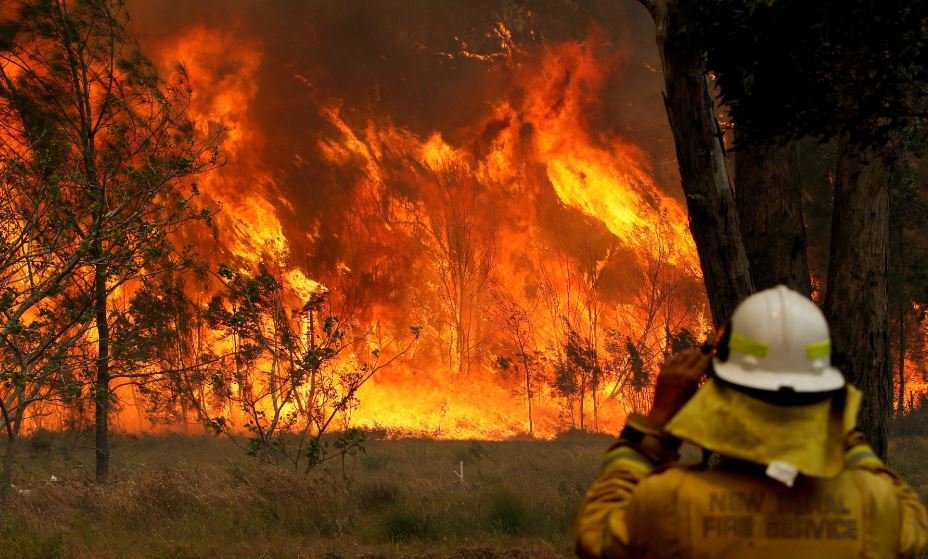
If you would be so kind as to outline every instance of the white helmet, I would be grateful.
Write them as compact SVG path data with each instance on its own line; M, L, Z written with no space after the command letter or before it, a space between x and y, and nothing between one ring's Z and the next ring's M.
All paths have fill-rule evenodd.
M831 345L827 322L822 312L812 300L782 285L753 294L739 304L731 318L728 346L729 350L727 361L713 360L713 365L717 376L724 381L743 387L768 391L788 389L803 393L829 392L845 386L845 380L841 372L831 366Z

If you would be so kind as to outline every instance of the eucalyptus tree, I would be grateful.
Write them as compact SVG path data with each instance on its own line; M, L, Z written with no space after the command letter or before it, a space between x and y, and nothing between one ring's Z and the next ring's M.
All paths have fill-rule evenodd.
M192 177L217 165L218 155L213 139L200 140L186 112L191 92L184 70L179 67L169 82L161 78L126 31L127 14L120 0L22 0L0 26L0 55L3 59L0 94L11 120L6 121L10 147L20 159L33 161L31 181L60 194L52 213L60 212L62 232L75 245L74 263L67 272L83 285L83 303L89 306L95 350L91 392L95 405L97 479L104 482L108 477L111 349L110 323L113 293L132 289L134 281L186 264L171 242L171 233L185 222L204 216L194 211L190 202L197 193Z

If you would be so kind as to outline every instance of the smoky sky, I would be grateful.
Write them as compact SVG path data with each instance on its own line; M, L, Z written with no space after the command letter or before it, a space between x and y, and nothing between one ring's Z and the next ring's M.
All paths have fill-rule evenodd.
M500 51L499 39L490 33L501 20L511 32L521 60L527 63L547 46L567 41L601 40L600 47L625 53L616 72L612 72L591 122L595 130L622 137L646 150L656 182L675 196L680 196L672 141L661 99L661 77L653 24L645 10L634 0L580 2L572 0L353 0L206 0L183 2L172 0L129 0L130 29L145 49L197 25L222 30L260 45L262 55L256 96L250 109L266 140L257 155L273 173L276 188L290 206L279 211L290 238L296 239L315 222L350 211L351 171L321 164L317 146L319 138L332 134L331 124L320 116L320 107L338 101L343 119L356 130L363 130L367 121L384 122L424 137L438 131L451 145L503 95L519 95L518 73L506 64L461 56L462 51L484 54ZM324 241L316 249L320 259L326 250ZM340 250L333 242L330 251Z

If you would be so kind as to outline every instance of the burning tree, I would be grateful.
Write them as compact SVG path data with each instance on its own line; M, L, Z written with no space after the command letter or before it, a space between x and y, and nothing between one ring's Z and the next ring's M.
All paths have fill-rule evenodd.
M327 459L323 438L339 418L344 432L339 448L342 452L351 451L360 441L349 428L351 411L358 405L357 393L375 374L409 352L418 338L418 328L413 328L407 339L384 338L376 324L365 328L352 319L349 312L337 316L328 288L314 284L305 304L298 308L287 303L294 296L287 293L278 273L264 266L255 275L234 271L227 266L220 266L218 274L226 284L227 294L216 294L209 303L206 315L211 327L221 332L231 344L230 362L222 363L227 369L218 373L216 384L227 400L243 412L244 426L250 433L248 453L265 461L275 463L282 458L291 461L296 469L305 463L306 470ZM228 433L237 416L233 415L211 417L211 423L217 430Z
M99 215L88 193L80 223L98 223L106 232L94 258L87 251L77 267L75 293L96 293L94 282L111 290L107 297L74 299L89 308L74 332L80 342L69 355L75 366L61 368L63 379L92 380L98 394L133 391L156 422L199 420L220 428L217 416L243 429L243 405L249 408L259 453L275 454L273 440L293 441L297 424L287 427L289 413L300 406L307 383L288 396L291 379L314 374L299 362L314 347L322 358L334 333L372 338L387 323L397 332L399 321L413 313L439 349L377 387L387 393L417 375L426 376L432 391L447 389L447 370L460 372L476 396L460 398L471 416L454 424L455 433L500 434L516 424L475 417L491 397L500 409L528 407L528 430L551 435L553 402L548 388L556 356L574 378L576 392L564 396L583 428L598 427L602 408L620 409L607 399L617 374L609 348L611 331L621 331L621 354L628 334L638 343L639 331L629 332L624 315L638 280L615 272L640 266L643 248L633 232L675 201L652 179L646 152L624 138L599 106L621 56L612 40L561 41L550 36L484 60L462 50L446 55L467 57L468 80L506 76L490 99L481 99L452 122L423 121L412 127L401 112L382 114L389 104L352 105L358 99L312 78L309 106L293 108L277 135L294 122L312 122L292 132L293 153L262 141L270 116L248 104L273 87L270 68L282 61L266 36L234 44L237 35L182 25L180 32L151 41L163 58L185 57L199 89L189 111L201 120L231 122L236 130L222 139L231 164L201 182L202 189L226 208L214 222L226 262L237 256L224 281L149 275L184 264L165 246L126 278L145 274L145 283L116 276L121 241L114 236L120 211ZM301 263L328 286L338 285L314 311L301 311L308 296L293 296L293 270L262 261L261 248L292 246ZM671 334L682 316L675 307L683 297L668 297L650 307L646 361L667 347L660 324ZM339 357L326 361L316 376L362 371L364 363L377 363L368 352L331 346ZM387 420L425 426L430 399L411 395L407 403L419 412ZM502 390L486 356L489 348L511 358L507 386ZM517 313L499 321L490 286L504 285ZM682 212L672 212L673 242L691 257ZM107 202L136 187L127 181L105 181ZM330 307L350 294L359 302L356 315ZM201 300L221 291L222 303L212 306L213 331ZM259 293L251 312L235 291ZM331 419L336 424L354 409L350 402ZM312 321L315 342L299 333ZM138 18L139 26L159 25L156 18ZM73 7L108 5L98 1L66 4ZM461 82L456 92L481 91ZM534 299L538 276L548 277ZM234 274L254 286L238 288ZM326 316L341 317L326 331ZM595 237L595 246L582 246L585 237ZM110 163L99 157L97 172ZM109 354L107 368L96 357ZM83 396L91 386L77 382ZM567 236L564 224L578 224ZM246 329L245 319L262 327Z
M493 289L495 308L493 314L495 321L505 334L512 348L512 357L500 356L497 361L499 366L505 370L512 366L516 369L521 368L521 375L526 403L528 434L534 437L533 399L537 390L538 376L543 365L540 353L537 348L533 325L532 308L525 308L501 287ZM537 300L533 302L537 305Z
M481 185L465 165L448 161L437 171L437 182L428 200L427 221L423 226L426 247L438 272L440 295L451 332L449 343L450 360L457 371L464 373L469 371L473 355L480 345L480 335L481 299L490 276L495 252L489 223L481 219Z
M198 141L184 112L191 92L181 68L171 82L162 81L125 31L126 14L118 0L83 0L78 2L31 0L18 4L15 18L4 23L2 41L2 97L8 118L5 139L10 161L31 162L29 181L53 195L48 211L58 232L51 239L65 238L73 251L53 283L62 284L70 276L81 292L76 322L86 329L95 346L92 392L95 404L97 480L106 481L109 467L108 421L112 395L110 388L112 295L120 290L130 288L133 280L185 265L172 246L168 235L183 223L198 217L189 204L197 188L182 188L186 178L213 167L218 156L211 143ZM59 289L46 285L25 299L50 302ZM67 354L67 343L84 339L79 336L54 337L60 353Z
M181 423L185 432L191 420L208 427L210 420L210 413L219 399L209 388L211 367L226 357L223 353L217 354L206 320L204 309L187 294L188 285L178 273L165 273L156 281L144 283L133 295L126 309L114 309L112 331L112 357L118 368L111 377L114 392L125 386L132 387L138 396L136 405L144 406L147 418L165 424ZM196 284L204 284L206 279L200 276Z
M0 410L7 443L0 486L0 495L5 496L8 490L16 446L24 421L29 415L43 412L35 405L52 400L68 400L79 394L82 386L74 346L87 344L86 335L92 324L90 312L91 302L86 293L87 283L78 272L88 257L88 245L72 237L71 220L87 215L78 203L74 205L70 185L60 186L56 180L42 180L43 175L52 173L45 165L43 150L23 153L18 142L4 134L2 145L2 175L0 179L0 250L0 310L4 323L0 332Z

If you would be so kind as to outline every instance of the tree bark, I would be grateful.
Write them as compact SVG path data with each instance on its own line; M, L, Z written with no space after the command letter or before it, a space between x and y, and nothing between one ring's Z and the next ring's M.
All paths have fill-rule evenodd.
M736 199L743 241L755 290L761 290L783 284L807 296L811 296L811 284L806 252L806 233L803 219L797 143L791 142L784 145L762 146L746 145L735 154L735 179Z
M888 299L889 205L888 168L885 154L871 151L855 154L842 145L837 164L835 178L835 197L825 311L829 321L833 343L833 364L842 370L848 381L863 390L864 398L858 424L879 456L886 458L889 416L892 412L893 385L889 349Z
M690 220L690 228L697 248L714 324L719 325L728 320L738 303L754 291L732 190L724 159L724 151L714 105L707 82L704 54L679 43L686 23L677 0L657 1L642 0L655 21L665 83L665 105L675 142L676 153Z

